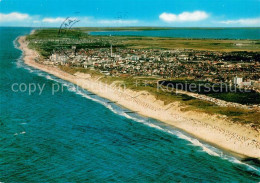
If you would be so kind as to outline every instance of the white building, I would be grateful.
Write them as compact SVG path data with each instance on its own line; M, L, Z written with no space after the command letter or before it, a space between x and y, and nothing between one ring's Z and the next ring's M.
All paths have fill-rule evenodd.
M250 87L252 84L252 82L250 81L246 82L242 82L241 85L245 87Z
M139 57L135 55L134 55L130 58L134 61L138 61L139 59Z
M234 79L234 84L237 85L241 85L243 81L243 78L240 78L236 76Z

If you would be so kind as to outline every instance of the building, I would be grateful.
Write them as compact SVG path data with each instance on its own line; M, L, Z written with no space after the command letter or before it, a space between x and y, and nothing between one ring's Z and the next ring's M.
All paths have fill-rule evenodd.
M139 59L139 57L135 55L134 55L131 57L132 61L138 61Z
M243 78L237 77L237 75L234 79L234 84L237 85L241 85L243 81Z

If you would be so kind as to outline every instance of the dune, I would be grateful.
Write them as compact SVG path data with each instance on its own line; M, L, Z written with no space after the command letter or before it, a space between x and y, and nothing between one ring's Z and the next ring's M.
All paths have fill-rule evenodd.
M138 92L128 89L124 89L114 84L108 84L101 82L99 78L91 77L91 75L82 73L77 73L73 75L60 70L59 67L44 65L34 61L38 54L37 52L29 48L24 36L21 36L18 40L19 44L24 56L23 58L25 63L30 66L41 70L51 74L64 80L66 80L102 97L114 101L119 105L121 105L133 111L137 111L141 115L153 118L178 128L202 140L221 148L238 154L245 157L251 157L260 159L260 133L249 126L233 123L233 122L215 115L211 115L192 111L183 112L179 103L175 102L165 105L163 101L156 100L156 97L145 91Z

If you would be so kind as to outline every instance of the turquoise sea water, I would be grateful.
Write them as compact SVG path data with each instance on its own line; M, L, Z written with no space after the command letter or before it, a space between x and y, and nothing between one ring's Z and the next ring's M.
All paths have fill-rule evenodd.
M44 72L32 68L23 64L21 51L15 48L17 44L15 40L20 35L28 34L31 30L30 28L0 28L0 38L1 42L0 53L0 100L0 182L260 182L260 166L250 162L245 162L229 154L204 143L174 128L157 121L134 114L124 113L127 110L113 104L108 104L106 100L94 95L86 95L90 92L83 90L75 90L69 83ZM13 92L11 88L13 83L24 84L36 83L41 85L46 84L40 96L38 91L30 95L26 92ZM51 89L53 84L64 84L64 91L52 95Z
M260 39L260 28L207 28L175 28L177 29L163 30L155 30L133 31L110 31L90 32L90 35L106 35L119 36L117 35L124 36L137 36L158 37L162 37L183 38L203 38L208 39L206 38L213 39Z

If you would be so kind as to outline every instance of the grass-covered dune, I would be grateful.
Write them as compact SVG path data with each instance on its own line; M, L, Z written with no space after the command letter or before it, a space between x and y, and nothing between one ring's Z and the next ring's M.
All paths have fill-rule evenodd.
M197 93L207 95L216 98L224 100L230 102L234 102L242 104L260 104L260 94L257 92L253 90L245 89L241 89L237 87L218 84L211 83L202 81L188 80L180 80L174 79L176 80L164 80L160 81L161 84L165 86L173 86L174 88Z
M148 48L156 48L169 49L186 48L204 50L229 51L260 51L260 41L238 40L206 40L204 39L200 40L164 38L135 37L119 36L90 36L85 31L91 28L79 28L81 29L65 30L59 33L59 29L37 29L34 34L28 35L26 39L29 41L29 47L38 51L44 59L50 56L53 50L70 48L75 44L77 48L110 47L110 43L113 42L113 47ZM89 73L93 75L103 76L101 80L107 83L111 83L115 81L124 83L130 89L138 91L144 90L149 92L154 95L158 99L164 101L165 104L173 102L179 102L182 106L181 110L186 111L190 110L212 114L224 115L229 119L235 122L244 123L248 123L256 126L260 128L260 112L247 109L240 109L229 107L220 107L213 103L189 97L189 96L172 93L168 92L158 91L155 83L159 78L143 77L120 77L104 76L99 72L81 68L75 68L63 66L60 66L60 69L71 74L78 72ZM136 86L135 81L138 79L142 83L150 81L148 85L140 85ZM245 47L235 47L237 43L245 44ZM219 98L224 97L231 97L229 96L218 96ZM234 98L238 96L230 96Z

